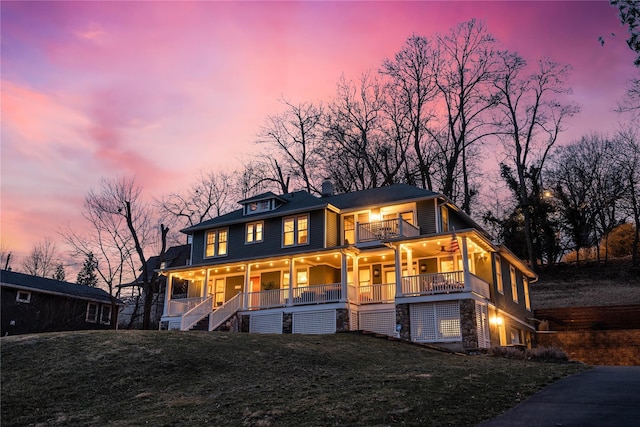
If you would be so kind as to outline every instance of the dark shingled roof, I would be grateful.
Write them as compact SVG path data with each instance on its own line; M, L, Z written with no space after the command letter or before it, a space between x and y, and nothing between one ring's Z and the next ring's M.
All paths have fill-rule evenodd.
M238 222L243 222L254 219L258 220L269 217L276 216L281 216L299 211L319 209L325 207L327 203L325 199L321 199L310 194L305 191L299 191L279 196L274 196L287 202L274 210L251 215L243 215L243 210L242 208L187 228L181 231L189 234L193 231L226 225Z
M76 298L107 303L111 302L110 295L105 291L98 288L50 279L6 270L0 270L0 283L4 286L26 288L45 293L65 295ZM119 305L123 303L118 301Z
M374 205L378 205L407 200L425 199L438 196L440 194L427 190L405 184L396 184L388 186L375 188L354 192L340 194L332 196L326 196L321 199L340 209L352 209Z

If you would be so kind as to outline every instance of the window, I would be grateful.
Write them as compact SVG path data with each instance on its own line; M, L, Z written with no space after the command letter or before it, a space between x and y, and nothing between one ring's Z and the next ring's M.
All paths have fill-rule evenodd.
M208 257L227 256L227 251L228 229L220 229L218 230L211 230L206 233L206 241L205 256Z
M244 205L245 213L243 214L248 215L272 210L273 207L272 200L264 200L262 201L252 202Z
M255 223L251 223L247 224L246 231L246 243L254 243L263 241L263 232L264 222L257 222Z
M91 302L87 303L87 307L86 322L95 323L97 322L98 314L98 304Z
M496 284L498 292L499 292L504 295L503 283L502 279L501 260L499 254L495 254L495 264Z
M446 207L441 205L440 209L441 217L441 224L442 228L441 232L445 232L449 231L449 224L448 211Z
M516 278L516 274L514 266L510 265L510 272L511 288L513 301L517 303L518 301L517 285Z
M32 292L18 290L16 297L16 302L25 303L30 303L31 293Z
M308 244L308 215L302 215L300 216L285 218L283 221L283 246L291 246Z
M355 244L355 222L354 215L349 215L344 217L344 244Z
M100 324L104 324L109 325L111 322L111 306L109 305L102 305L101 310Z
M526 309L531 312L531 308L529 294L529 283L527 278L523 277L524 296Z
M308 271L306 267L302 267L304 268L298 268L296 271L296 286L299 287L304 287L309 286L308 277Z

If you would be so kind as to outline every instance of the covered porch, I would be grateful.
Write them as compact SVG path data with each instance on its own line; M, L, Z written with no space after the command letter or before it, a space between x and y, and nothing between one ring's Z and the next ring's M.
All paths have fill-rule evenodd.
M459 249L453 253L448 250L452 238L451 234L429 237L417 237L410 241L404 239L401 243L389 242L365 249L347 246L334 250L287 257L275 257L251 263L231 263L212 266L188 267L167 271L168 281L163 320L180 321L180 329L189 329L194 323L216 311L222 313L231 310L261 310L282 307L308 306L311 310L319 304L346 303L359 305L372 304L394 304L398 298L426 297L448 293L473 292L484 297L489 297L489 284L492 280L490 248L474 231L457 235Z

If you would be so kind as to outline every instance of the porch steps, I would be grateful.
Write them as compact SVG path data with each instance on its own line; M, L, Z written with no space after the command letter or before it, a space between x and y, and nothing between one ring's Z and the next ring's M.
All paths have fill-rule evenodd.
M190 328L189 330L194 331L208 331L209 323L209 316L211 315L207 315L199 321Z

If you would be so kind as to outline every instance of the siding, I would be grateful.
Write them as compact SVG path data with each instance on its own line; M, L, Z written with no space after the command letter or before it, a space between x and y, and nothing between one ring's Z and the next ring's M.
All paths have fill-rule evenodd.
M340 219L337 213L331 211L327 211L327 231L326 246L331 247L338 246L340 241L339 236L339 223Z
M420 231L422 235L429 234L435 234L437 229L436 226L436 215L435 206L436 200L431 200L421 201L417 203L417 217L418 223L420 227Z
M269 218L264 220L263 241L249 244L245 244L246 224L261 220L254 217L247 218L246 222L229 226L228 243L228 255L222 257L204 258L204 250L206 230L194 232L193 243L193 265L216 263L220 262L225 263L244 259L265 257L297 252L302 248L309 250L320 249L324 247L325 233L325 216L323 210L317 210L309 213L309 244L284 248L282 246L282 217ZM334 217L335 231L333 239L337 240L337 219Z

